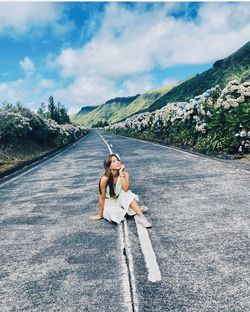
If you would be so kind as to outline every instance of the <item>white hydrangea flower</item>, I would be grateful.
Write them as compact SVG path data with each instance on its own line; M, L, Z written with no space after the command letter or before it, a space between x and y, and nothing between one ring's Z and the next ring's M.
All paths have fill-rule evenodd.
M245 130L241 131L240 131L239 135L241 136L239 137L243 137L247 136L247 134Z

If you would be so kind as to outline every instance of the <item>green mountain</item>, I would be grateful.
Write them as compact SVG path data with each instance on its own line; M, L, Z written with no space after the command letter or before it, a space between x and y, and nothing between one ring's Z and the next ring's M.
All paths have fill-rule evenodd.
M140 112L149 111L153 111L162 107L171 102L183 101L187 101L192 98L204 92L208 89L218 84L219 84L221 88L224 88L226 84L230 81L235 79L241 82L246 81L250 79L250 41L247 43L233 54L223 59L218 60L214 63L212 68L187 80L175 87L155 101L149 108L141 110Z
M85 106L81 108L81 110L77 113L78 117L79 115L83 115L88 113L97 108L99 106Z
M98 123L98 122L102 122L106 121L106 122L110 123L113 117L117 112L125 107L135 100L138 96L141 96L138 94L134 96L124 97L119 97L106 101L105 103L95 107L94 109L88 112L83 107L79 113L78 112L76 116L71 116L71 120L78 123L84 124L84 125L89 127L94 125ZM82 114L80 113L82 110Z
M141 110L143 109L147 110L147 109L153 102L173 88L176 85L172 84L168 85L146 93L141 95L138 97L128 105L117 111L115 115L111 118L111 123L115 123L122 120L126 119L129 116L131 116L137 113Z
M153 102L168 91L175 86L174 84L168 85L146 93L141 95L137 94L136 96L128 97L120 97L110 100L88 112L88 109L82 108L80 112L75 115L69 117L74 122L80 123L85 125L89 127L101 122L107 121L109 124L117 122L126 118L136 113L142 109L149 107Z
M219 84L222 89L230 80L238 79L241 83L250 79L250 42L248 42L236 52L229 56L223 59L217 60L210 69L200 74L197 74L182 81L177 84L168 85L162 88L150 91L144 94L130 97L123 97L112 99L103 104L93 108L88 106L82 108L80 112L70 117L72 121L83 124L88 127L104 121L108 122L110 124L126 119L128 117L141 112L149 111L153 111L162 107L169 103L179 101L186 101L202 93L208 89L218 84Z

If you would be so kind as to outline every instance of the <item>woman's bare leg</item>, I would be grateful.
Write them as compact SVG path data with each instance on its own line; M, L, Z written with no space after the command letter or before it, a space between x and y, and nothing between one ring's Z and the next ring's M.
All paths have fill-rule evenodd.
M137 214L140 216L143 216L144 215L142 211L138 205L136 200L135 199L131 202L130 206L136 213Z

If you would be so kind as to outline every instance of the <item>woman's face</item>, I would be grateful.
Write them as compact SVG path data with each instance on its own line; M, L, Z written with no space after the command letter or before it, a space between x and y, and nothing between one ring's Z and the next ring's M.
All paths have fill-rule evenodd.
M112 158L110 167L111 171L112 169L115 170L119 170L121 168L121 164L119 160L114 156L112 156Z

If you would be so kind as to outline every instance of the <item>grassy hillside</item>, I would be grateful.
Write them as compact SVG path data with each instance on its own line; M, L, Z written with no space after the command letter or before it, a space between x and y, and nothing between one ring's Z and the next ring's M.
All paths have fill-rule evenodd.
M117 111L115 115L112 117L111 122L114 123L125 119L128 117L133 115L137 113L141 110L144 109L148 110L147 109L152 103L164 94L168 92L175 86L174 84L170 84L168 85L146 93L141 95L127 106L123 107L123 109Z
M121 98L112 99L94 109L89 109L89 106L85 107L76 115L70 116L71 120L89 127L98 122L106 120L109 124L113 124L117 122L125 120L127 117L132 116L138 113L149 112L159 109L169 103L174 102L188 101L198 94L202 94L206 90L218 84L223 89L229 81L236 80L243 82L250 79L250 41L240 49L225 59L217 60L209 70L195 76L182 81L175 85L168 85L162 88L148 92L144 94L133 97Z
M202 73L197 75L177 86L161 97L154 102L149 108L141 110L140 112L149 111L153 111L160 108L164 106L168 103L173 102L187 101L197 95L202 93L206 90L218 84L223 88L224 88L229 81L236 80L242 82L246 81L250 79L250 41L237 51L228 57L222 60L218 60L214 63L212 68Z
M88 113L92 111L98 107L99 106L84 106L86 107L82 107L82 109L77 113L78 117L79 115L83 115Z
M131 97L119 98L112 99L90 111L89 111L83 107L81 111L76 115L71 115L70 118L72 121L80 123L86 126L91 126L99 121L106 120L110 124L111 124L124 119L136 113L140 110L148 107L158 98L173 88L176 85L172 84L148 92L144 94Z
M113 117L117 112L117 111L121 110L132 102L138 97L139 97L139 93L138 95L129 97L119 97L109 100L103 104L98 106L93 110L89 112L82 114L79 113L75 116L71 116L71 120L75 122L80 123L88 127L93 125L97 123L98 122L106 120L109 124L110 123Z

